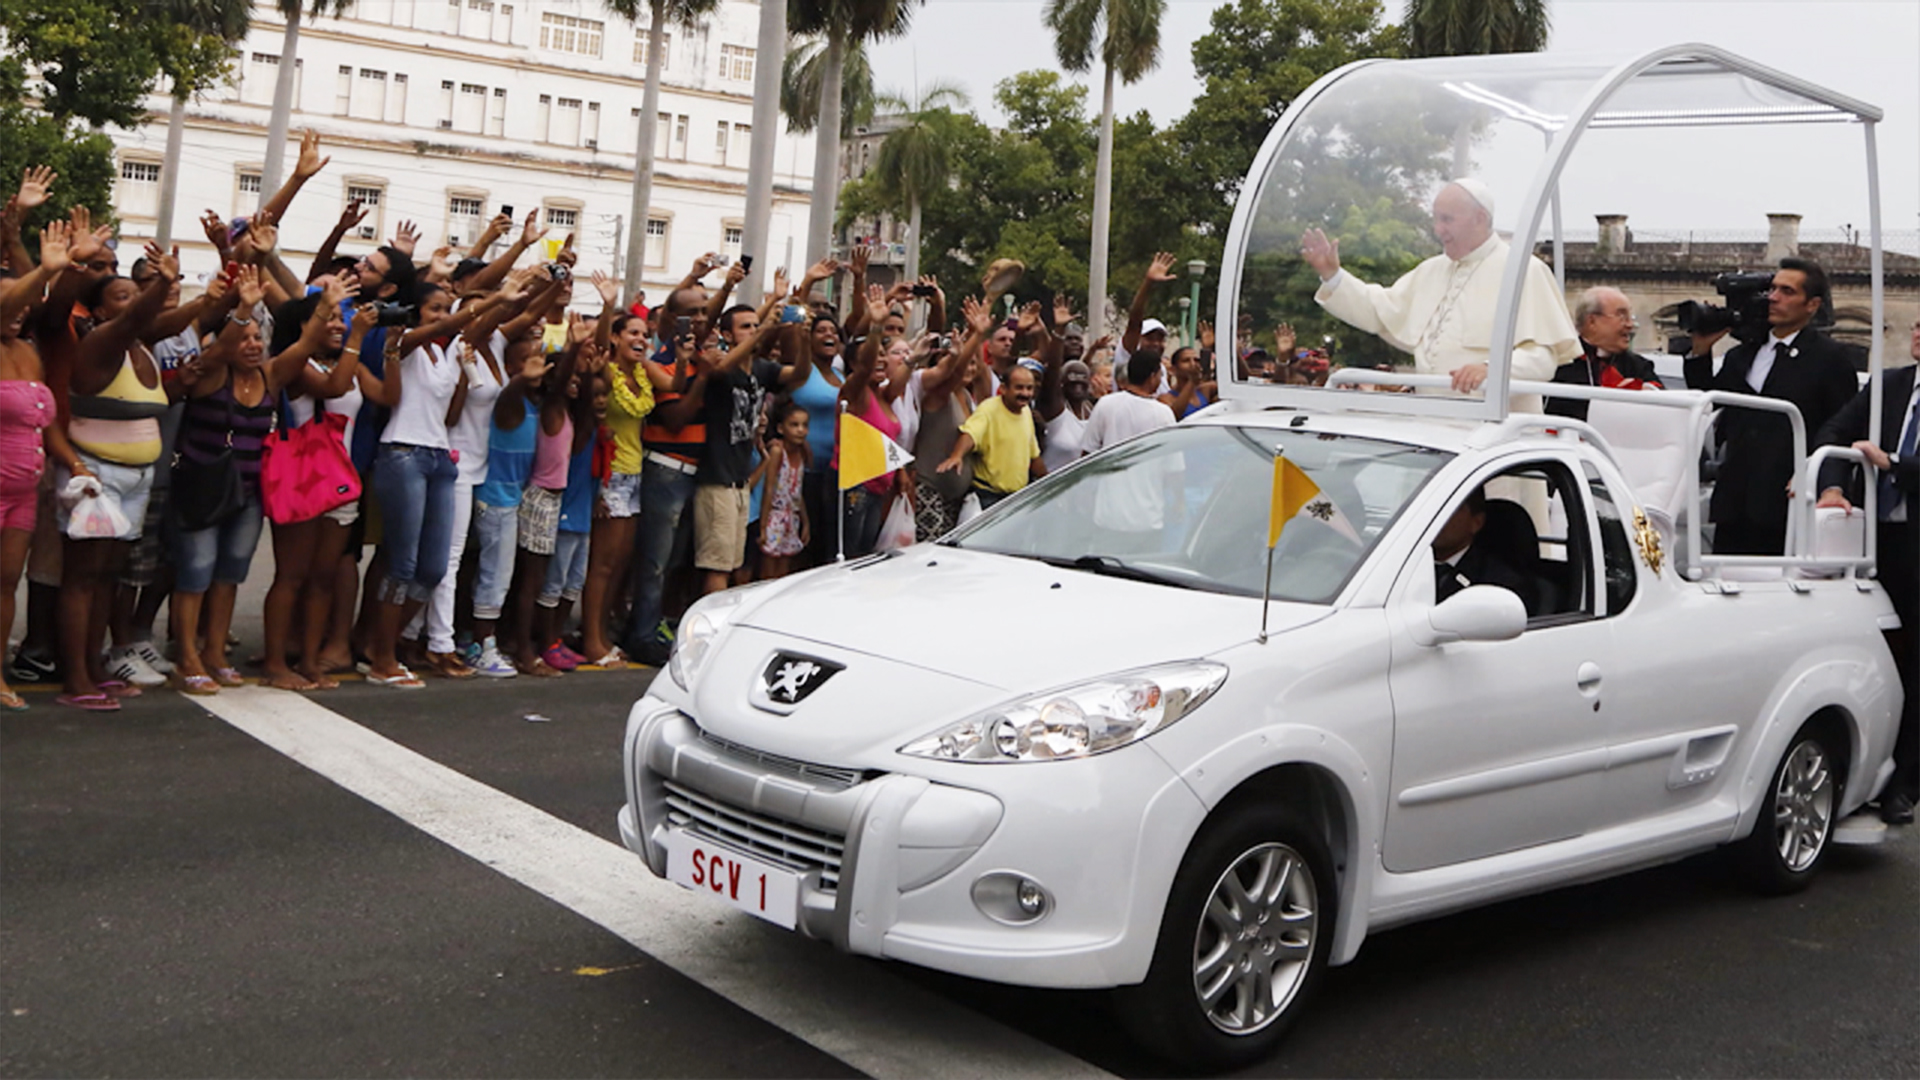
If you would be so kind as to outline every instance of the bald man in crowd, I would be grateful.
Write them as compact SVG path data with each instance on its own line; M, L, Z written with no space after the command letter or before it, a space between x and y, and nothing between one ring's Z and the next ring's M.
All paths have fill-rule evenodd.
M1450 374L1454 393L1475 393L1487 379L1498 296L1511 253L1509 245L1493 232L1494 197L1483 182L1469 178L1452 181L1437 194L1432 207L1433 233L1444 249L1387 286L1364 282L1340 267L1339 244L1317 229L1307 229L1301 240L1301 254L1323 281L1314 298L1328 313L1413 355L1417 374ZM1515 328L1510 368L1512 380L1550 381L1558 367L1581 354L1577 335L1551 271L1535 257L1524 256L1529 262ZM1541 412L1545 406L1538 395L1513 395L1512 411Z
M1624 389L1663 388L1652 362L1630 350L1635 321L1628 296L1616 289L1599 285L1583 292L1574 305L1573 320L1579 332L1582 354L1572 362L1557 368L1552 379L1557 383ZM1581 420L1587 420L1589 401L1571 398L1547 398L1546 412Z

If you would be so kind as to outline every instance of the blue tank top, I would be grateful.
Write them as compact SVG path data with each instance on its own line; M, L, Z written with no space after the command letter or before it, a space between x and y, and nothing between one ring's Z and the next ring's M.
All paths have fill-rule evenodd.
M1184 419L1193 415L1212 404L1204 392L1196 389L1192 403L1183 413L1180 419Z
M808 442L811 452L814 471L824 471L832 460L836 441L839 389L831 384L816 365L809 363L808 379L803 385L792 392L791 399L807 411L809 422Z
M475 498L491 507L518 507L532 469L537 437L540 426L537 408L529 401L523 401L525 414L520 424L511 430L502 430L497 423L490 426L487 477L474 491Z
M570 458L566 486L562 498L559 522L559 531L571 533L586 533L590 531L595 482L592 473L595 446L598 436L597 432L589 436L584 448Z

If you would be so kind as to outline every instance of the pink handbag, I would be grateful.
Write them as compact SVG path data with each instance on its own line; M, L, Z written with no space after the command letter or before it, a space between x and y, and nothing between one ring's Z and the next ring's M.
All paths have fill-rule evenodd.
M281 430L267 439L262 453L260 488L265 511L272 523L285 525L306 521L358 499L363 487L343 440L348 417L319 409L308 423Z

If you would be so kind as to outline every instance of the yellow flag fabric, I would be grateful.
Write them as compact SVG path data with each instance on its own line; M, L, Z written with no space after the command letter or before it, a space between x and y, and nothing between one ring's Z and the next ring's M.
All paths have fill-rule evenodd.
M1283 455L1276 455L1274 463L1273 489L1271 498L1268 546L1273 547L1278 541L1286 524L1320 493L1320 488L1307 474Z
M842 413L840 419L839 488L846 490L899 469L914 460L913 456L874 426L847 413Z

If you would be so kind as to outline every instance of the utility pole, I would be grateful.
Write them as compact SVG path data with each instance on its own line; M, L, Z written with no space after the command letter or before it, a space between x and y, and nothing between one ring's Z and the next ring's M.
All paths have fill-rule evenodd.
M615 213L612 242L611 261L612 266L616 268L624 268L626 264L623 255L624 215ZM625 283L622 283L622 293L626 294Z

